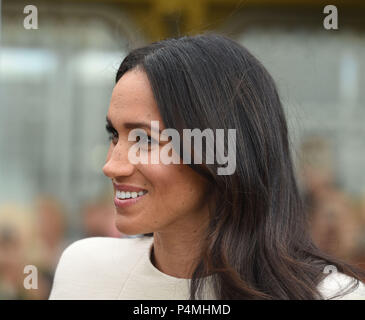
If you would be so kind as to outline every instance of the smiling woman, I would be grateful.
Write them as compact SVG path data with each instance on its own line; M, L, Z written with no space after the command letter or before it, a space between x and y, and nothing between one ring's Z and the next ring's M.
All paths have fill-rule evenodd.
M274 82L264 67L244 48L230 39L215 34L164 40L132 51L120 65L107 116L107 127L111 141L103 173L112 180L115 193L116 225L122 233L130 235L154 233L152 237L122 239L94 238L77 241L66 249L59 262L50 299L291 299L358 298L365 297L365 289L355 268L322 253L313 244L308 232L305 213L297 187L290 154L286 121ZM182 137L184 129L235 129L237 133L236 154L238 168L230 175L217 175L218 163L144 163L132 164L127 154L134 142L127 139L131 129L146 129L147 135L145 152L152 154L152 149L162 147L169 142L155 139L157 133L147 126L152 121L158 121L162 130L173 127ZM323 271L329 264L337 272L327 276Z
M139 122L148 124L152 120L163 122L146 74L137 68L125 74L117 83L113 92L107 118L112 126L114 132L107 157L107 161L103 169L104 174L112 179L115 190L125 191L125 198L133 197L133 192L145 192L142 196L126 200L115 197L116 214L116 223L120 231L125 234L139 234L159 231L173 233L180 239L181 236L188 237L191 230L203 225L208 221L208 184L203 177L185 165L144 164L134 165L128 160L128 151L133 146L133 142L127 140L131 128L129 124L138 119ZM175 266L170 272L179 275L180 271ZM148 135L155 135L150 128ZM185 265L176 261L179 267ZM151 151L152 146L146 150Z

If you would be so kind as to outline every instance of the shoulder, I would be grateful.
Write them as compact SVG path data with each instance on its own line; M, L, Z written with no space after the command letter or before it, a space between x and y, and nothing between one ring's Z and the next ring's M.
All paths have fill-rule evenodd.
M74 242L63 251L58 263L55 274L50 299L64 298L67 299L79 296L85 297L85 294L98 291L106 293L115 294L118 289L118 285L122 283L128 276L130 272L143 254L145 254L153 240L153 237L129 238L121 238L93 237L79 240Z
M322 280L318 286L318 288L324 299L347 300L365 300L365 285L364 283L344 274L340 272L332 272Z
M144 251L151 241L151 238L146 237L136 238L119 238L97 237L92 237L75 241L64 250L61 256L59 263L77 263L84 264L87 262L93 262L97 263L116 262L117 259L127 256L130 258L137 255L139 253Z

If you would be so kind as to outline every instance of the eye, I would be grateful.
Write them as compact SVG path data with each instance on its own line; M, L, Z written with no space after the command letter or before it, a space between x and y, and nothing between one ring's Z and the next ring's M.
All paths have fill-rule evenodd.
M140 136L137 137L137 142L140 142L142 145L151 146L158 144L158 141L151 137L152 136L147 135L142 137Z
M111 125L107 123L106 126L106 130L108 134L108 139L110 142L111 140L113 144L116 145L118 141L118 133Z
M159 138L156 139L149 135L146 130L140 129L134 129L129 132L128 137L128 141L132 141L131 142L134 146L136 144L132 142L137 142L136 146L142 150L149 151L153 148L159 145Z
M114 134L110 134L108 138L109 141L112 141L113 144L116 145L118 141L118 136Z

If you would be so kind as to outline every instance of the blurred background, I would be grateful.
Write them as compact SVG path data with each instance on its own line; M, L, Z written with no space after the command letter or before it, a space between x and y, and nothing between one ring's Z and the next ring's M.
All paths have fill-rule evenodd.
M38 30L24 29L24 7L31 3L15 0L0 0L0 287L0 299L47 299L58 259L63 249L75 240L91 236L124 237L114 227L111 183L101 172L108 146L105 120L117 68L129 50L147 43L168 37L212 31L232 37L244 45L262 61L277 82L289 123L293 153L300 186L310 216L312 237L323 250L347 261L365 267L365 2L361 0L328 1L312 0L129 0L30 1L38 10ZM336 5L338 10L338 30L325 30L323 7L328 4ZM24 265L35 265L38 269L38 290L24 290Z

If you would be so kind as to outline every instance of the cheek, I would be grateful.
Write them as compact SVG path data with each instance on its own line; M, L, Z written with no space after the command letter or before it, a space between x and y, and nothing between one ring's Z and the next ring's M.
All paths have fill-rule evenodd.
M195 208L199 206L204 197L206 188L202 177L186 165L180 164L182 165L173 164L167 165L159 164L157 165L147 165L140 169L142 173L148 179L152 186L153 197L157 202L154 204L166 212L174 212L174 213L194 210Z

